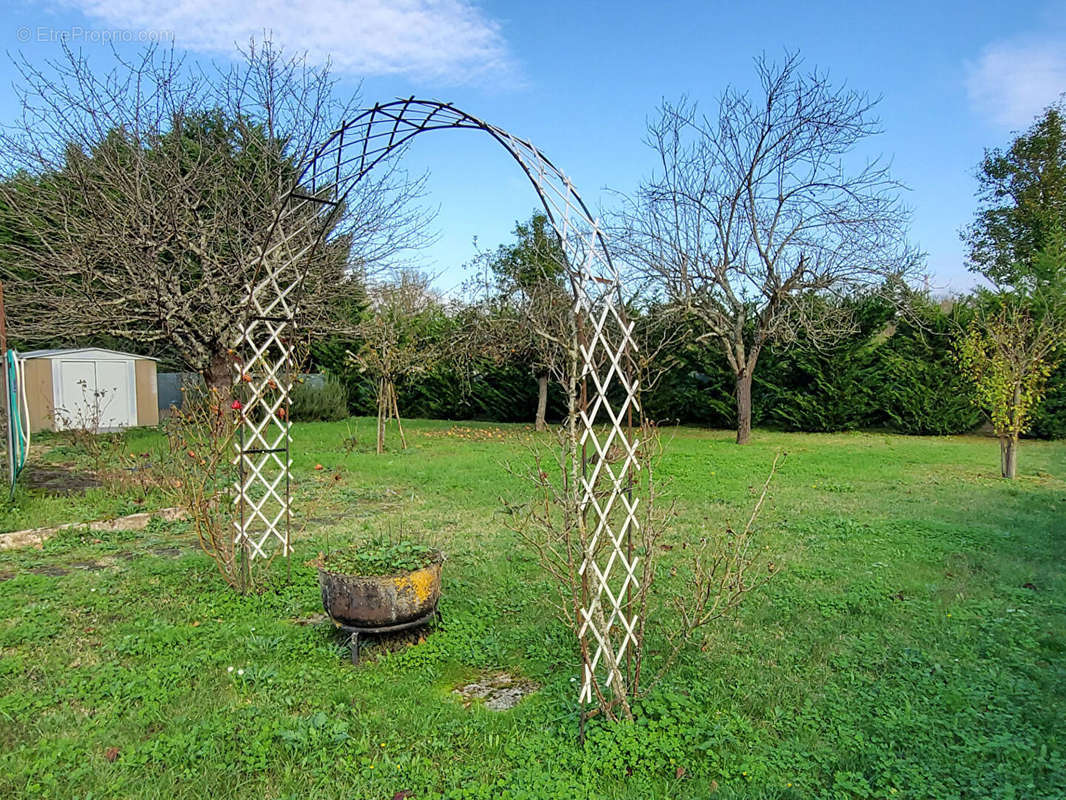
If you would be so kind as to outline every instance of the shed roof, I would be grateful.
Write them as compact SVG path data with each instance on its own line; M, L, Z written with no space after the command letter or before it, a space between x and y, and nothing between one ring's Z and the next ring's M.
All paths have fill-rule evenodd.
M120 357L126 359L140 359L159 361L159 359L154 357L129 353L101 348L91 347L89 348L54 349L46 349L24 352L18 354L21 359L51 359L76 355L91 358Z

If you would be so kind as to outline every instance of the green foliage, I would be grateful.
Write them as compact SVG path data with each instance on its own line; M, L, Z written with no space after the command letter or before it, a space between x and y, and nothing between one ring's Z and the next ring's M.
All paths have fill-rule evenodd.
M337 421L348 417L348 392L342 381L330 373L326 373L319 379L301 378L294 387L291 394L290 413L294 421Z
M566 256L546 214L538 210L533 213L527 222L516 222L513 232L515 242L499 246L490 259L490 267L502 284L505 292L507 283L528 294L535 294L539 287L546 283L560 285L564 282L566 266Z
M883 416L879 421L901 433L913 435L949 435L971 431L981 423L981 416L973 401L973 386L957 368L954 357L953 332L965 321L966 307L960 303L945 303L942 308L917 298L912 304L910 315L894 325L894 331L878 348L871 389L875 395L871 403Z
M761 358L753 386L754 424L801 431L850 430L883 426L906 434L943 435L974 430L981 418L971 401L973 390L956 366L952 352L952 331L959 322L962 305L945 312L930 302L917 309L918 321L889 320L880 304L870 300L871 309L860 309L860 329L855 335L822 350L801 341L786 349L768 347ZM536 382L526 362L516 357L497 362L485 360L462 377L447 363L439 363L422 375L399 384L399 391L410 416L446 419L479 419L506 422L532 421L536 406ZM723 355L715 349L684 343L668 355L676 362L643 397L648 416L660 421L676 421L726 428L735 425L733 379ZM341 367L340 379L349 387L350 411L362 414L374 412L373 387L350 369ZM551 385L548 419L561 419L564 411L558 387ZM1045 436L1059 429L1051 416L1048 424L1037 429Z
M526 374L539 380L562 372L566 357L563 343L570 334L570 315L573 299L566 277L567 259L558 236L544 212L537 211L525 222L516 222L513 232L514 242L500 246L494 251L481 253L475 263L485 277L484 295L466 310L465 318L456 317L453 321L463 332L453 340L461 354L453 360L452 368L463 378L467 395L473 396L472 383L482 378L487 369L497 368L501 373L514 372L514 366L521 365ZM473 409L500 406L489 385L481 379L479 389L489 389L487 395L469 403ZM514 419L516 396L510 404L503 402L504 415L495 415L496 419ZM533 415L538 426L545 422L538 415L543 410L534 401Z
M754 377L760 422L787 430L801 430L817 432L851 430L870 425L872 417L869 380L871 356L864 336L860 336L824 349L800 346L783 351L770 350L761 360Z
M970 250L971 268L987 277L996 284L1017 288L1056 284L1062 289L1066 280L1066 267L1061 260L1040 259L1039 255L1057 236L1061 237L1066 228L1066 108L1061 103L1051 106L1024 132L1016 137L1006 150L998 148L987 151L978 171L980 206L975 220L964 236Z
M445 364L440 364L417 380L403 383L400 390L412 416L442 419L470 419L506 422L533 422L537 400L537 383L527 364L517 359L510 359L502 362L480 361L464 376L459 376L454 369ZM549 383L548 419L560 420L566 414L561 390L557 385Z
M426 566L439 559L440 555L438 551L427 545L406 540L394 541L386 537L376 537L357 544L330 552L322 561L323 568L331 572L356 576L385 576L414 571Z
M885 301L874 296L853 300L852 312L857 328L854 334L821 349L802 339L787 348L766 347L755 374L753 389L754 424L801 431L841 431L884 426L902 433L943 435L970 431L980 423L980 414L971 403L973 389L958 369L953 356L952 333L964 318L965 306L958 303L941 306L918 295L909 299L909 313L896 319ZM704 424L725 428L735 425L732 376L724 358L714 349L689 344L673 353L678 362L645 398L645 407L652 418Z
M885 339L893 310L882 298L875 294L845 300L837 304L820 302L821 314L839 316L850 320L854 330L847 335L820 345L807 337L801 337L786 348L771 348L762 357L755 373L757 407L760 421L789 430L824 431L852 430L877 423L876 395L878 350Z
M980 311L957 343L958 362L962 370L973 383L976 391L975 401L988 415L998 437L1016 439L1029 428L1033 411L1043 398L1049 377L1055 365L1056 334L1048 330L1039 319L1034 319L1030 310L1015 299L1003 298L998 307Z
M310 348L310 371L329 374L344 387L348 413L370 413L374 404L373 383L365 375L351 365L348 353L358 349L360 343L358 339L338 336L326 336L313 338ZM354 311L349 323L357 324L362 315L362 311Z
M981 423L981 411L973 404L974 386L959 370L954 354L954 332L968 324L973 305L966 301L935 302L916 293L908 299L908 313L895 316L884 300L869 296L852 301L858 331L829 347L817 348L802 339L787 348L766 347L756 371L753 389L754 424L800 431L831 431L882 427L911 435L947 435L972 431ZM415 379L400 383L400 393L411 416L447 419L479 419L506 422L532 421L536 407L536 382L523 355L516 353L500 360L483 360L461 375L446 359ZM735 426L734 380L723 355L718 350L687 341L662 356L674 362L642 400L650 418L726 428ZM333 339L315 345L315 362L337 375L348 389L349 411L360 414L374 413L374 387L359 373L344 364L344 347ZM1050 376L1046 400L1033 411L1032 435L1044 438L1066 437L1066 368L1060 368ZM549 395L549 419L561 419L564 413L560 391L553 383ZM441 319L438 336L446 340L455 319Z
M735 426L736 410L732 395L734 381L724 355L718 350L687 343L675 351L674 356L677 361L643 397L645 412L655 420L672 422L676 421L710 425L716 427L731 427Z
M1062 363L1049 375L1045 396L1042 403L1034 410L1030 430L1030 436L1045 439L1066 439L1066 363Z

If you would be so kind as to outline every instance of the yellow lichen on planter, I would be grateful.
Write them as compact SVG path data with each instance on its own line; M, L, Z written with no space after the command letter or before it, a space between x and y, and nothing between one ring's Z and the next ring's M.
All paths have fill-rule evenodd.
M393 579L398 593L408 591L414 595L418 604L423 604L430 596L435 582L434 571L430 568L424 568L403 576L398 576Z

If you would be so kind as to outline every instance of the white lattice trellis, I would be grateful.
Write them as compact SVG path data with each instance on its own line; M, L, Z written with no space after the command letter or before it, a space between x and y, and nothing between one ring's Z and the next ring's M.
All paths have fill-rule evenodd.
M632 338L633 324L620 315L620 305L601 296L591 300L586 292L579 296L579 318L592 325L589 332L579 327L579 350L582 360L580 377L594 387L591 403L579 411L581 422L580 444L584 459L581 484L585 547L580 572L588 581L579 635L591 635L596 645L585 666L580 700L592 703L597 670L604 659L608 683L623 679L622 664L629 648L637 644L633 618L628 612L628 591L638 589L636 570L638 559L629 543L640 527L636 514L640 496L633 494L633 473L638 470L637 449L639 443L631 432L632 415L639 414L638 387L631 371L626 368L636 348Z
M486 132L508 151L530 179L562 245L574 301L573 310L582 401L578 409L580 476L578 537L582 544L583 606L578 630L585 662L580 697L584 703L610 692L626 675L620 666L637 640L627 598L637 587L637 559L630 540L639 527L634 472L639 468L632 420L640 414L634 364L633 324L624 317L618 274L611 262L602 232L569 180L531 143L443 103L410 99L374 106L330 136L286 197L261 252L256 279L247 295L245 324L236 348L238 397L243 398L243 422L237 457L241 475L237 485L235 541L255 559L289 547L289 394L292 385L293 339L301 281L309 258L358 183L373 168L416 135L433 130L462 128Z

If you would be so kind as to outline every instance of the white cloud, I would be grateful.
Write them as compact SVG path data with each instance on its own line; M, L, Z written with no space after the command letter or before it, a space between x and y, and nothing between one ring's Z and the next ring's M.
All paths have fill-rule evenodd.
M252 38L263 39L266 32L272 40L292 51L306 51L312 60L322 62L328 57L337 70L356 76L399 75L449 84L513 78L514 68L498 24L488 18L468 0L268 0L253 4L232 0L66 0L90 18L117 29L171 31L179 47L198 52L229 55Z
M966 87L973 108L996 123L1011 128L1027 127L1045 107L1056 100L1066 89L1066 40L1036 39L1029 38L994 43L986 47L977 61L967 65Z

